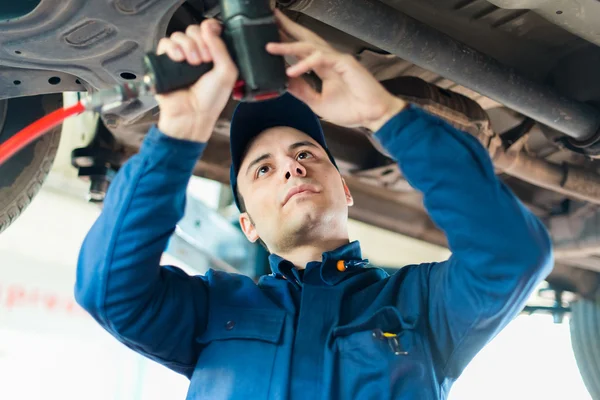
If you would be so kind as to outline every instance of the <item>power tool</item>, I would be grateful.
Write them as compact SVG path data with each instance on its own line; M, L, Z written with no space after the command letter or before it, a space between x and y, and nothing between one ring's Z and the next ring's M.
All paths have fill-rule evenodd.
M265 49L267 43L280 41L278 28L268 0L220 0L221 19L224 27L222 37L231 56L239 71L239 79L236 83L232 95L235 100L248 102L269 99L283 94L287 88L287 79L283 57L270 54ZM127 83L111 89L99 91L84 100L84 106L88 109L102 109L145 94L164 94L193 85L204 73L212 70L213 64L209 63L193 66L185 62L174 62L166 54L160 55L148 52L144 58L145 74L141 82Z

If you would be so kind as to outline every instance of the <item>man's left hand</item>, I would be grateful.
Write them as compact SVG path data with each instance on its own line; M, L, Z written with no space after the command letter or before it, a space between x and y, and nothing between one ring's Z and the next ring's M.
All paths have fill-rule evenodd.
M352 55L338 52L324 40L316 34L291 20L276 8L275 15L281 30L284 42L267 44L267 51L272 54L292 56L298 59L297 63L287 69L289 80L288 91L308 105L317 114L322 118L338 125L349 127L361 126L375 132L406 106L405 102L389 93ZM315 90L300 76L312 70L322 81L322 89L320 93Z

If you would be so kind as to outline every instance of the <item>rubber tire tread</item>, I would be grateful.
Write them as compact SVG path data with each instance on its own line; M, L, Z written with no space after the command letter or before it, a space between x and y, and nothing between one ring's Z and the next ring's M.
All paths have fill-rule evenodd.
M23 212L31 202L42 186L53 164L59 146L62 124L29 145L28 147L34 147L34 155L31 161L16 177L8 187L0 187L0 233L7 229ZM0 174L3 167L10 167L10 158L6 164L0 167ZM22 125L24 126L34 121L28 121Z

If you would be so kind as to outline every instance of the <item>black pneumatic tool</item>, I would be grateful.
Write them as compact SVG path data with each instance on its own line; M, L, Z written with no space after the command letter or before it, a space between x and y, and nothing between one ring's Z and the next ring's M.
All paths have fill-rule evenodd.
M233 98L242 101L257 101L279 96L287 90L287 79L283 57L269 54L264 47L270 42L279 42L280 38L274 15L267 0L220 0L221 12L224 27L222 36L229 52L239 71L239 79L234 88ZM212 63L193 66L185 62L174 62L165 54L159 56L149 53L145 56L144 65L146 70L145 83L154 94L163 94L190 86L213 67Z

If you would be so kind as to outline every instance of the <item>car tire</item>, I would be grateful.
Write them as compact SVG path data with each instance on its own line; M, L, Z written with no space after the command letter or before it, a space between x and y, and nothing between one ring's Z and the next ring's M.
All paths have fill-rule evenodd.
M46 178L52 166L59 144L61 133L60 125L27 146L0 166L0 233L19 217L38 192ZM33 96L0 100L0 143L2 143L26 126L45 115L49 111L62 107L62 95L47 95L45 96Z
M600 297L595 301L581 298L571 304L572 312L570 324L571 338L572 346L578 367L585 385L593 400L600 400Z

